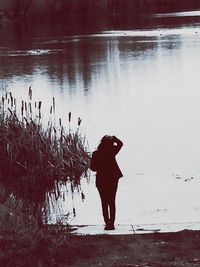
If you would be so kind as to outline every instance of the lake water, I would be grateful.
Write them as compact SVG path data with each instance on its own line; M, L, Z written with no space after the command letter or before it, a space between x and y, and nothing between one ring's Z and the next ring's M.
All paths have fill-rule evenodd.
M114 134L124 142L124 146L118 156L118 162L123 172L124 176L120 181L117 199L117 223L150 223L199 221L200 217L200 100L200 12L185 12L179 13L151 16L150 24L118 27L101 27L95 30L81 31L77 34L65 34L55 31L37 31L30 34L15 35L12 31L8 36L1 29L0 59L1 90L12 91L15 96L22 99L27 95L29 85L33 90L34 98L43 101L43 111L47 116L53 95L56 99L56 109L57 117L61 117L66 121L68 112L72 112L72 117L75 123L79 115L83 120L82 130L86 135L92 152L96 148L101 137L106 134ZM82 185L86 198L82 204L79 195L75 196L73 201L77 211L77 216L70 222L76 224L102 223L100 203L92 175L89 186L84 180ZM71 204L64 203L64 208L68 209Z

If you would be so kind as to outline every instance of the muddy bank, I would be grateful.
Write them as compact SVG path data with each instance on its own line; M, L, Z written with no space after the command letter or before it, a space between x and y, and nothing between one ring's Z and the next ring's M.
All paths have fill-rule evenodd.
M129 266L136 267L148 266L155 267L184 266L200 266L200 231L185 231L187 230L175 233L160 233L137 235L99 235L77 236L72 235L65 232L51 231L34 235L31 242L28 242L28 236L16 239L14 235L1 235L0 238L1 253L0 258L0 265L3 266L87 266L97 266L116 267Z

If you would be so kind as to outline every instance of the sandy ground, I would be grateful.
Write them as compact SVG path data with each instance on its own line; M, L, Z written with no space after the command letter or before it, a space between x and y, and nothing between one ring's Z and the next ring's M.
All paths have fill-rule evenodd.
M187 222L189 223L179 223L157 224L148 224L132 225L126 224L128 225L115 225L115 230L110 231L104 230L104 225L74 225L73 227L74 231L73 232L78 235L126 235L154 233L170 233L174 232L174 233L185 230L196 230L200 229L200 223L193 223Z

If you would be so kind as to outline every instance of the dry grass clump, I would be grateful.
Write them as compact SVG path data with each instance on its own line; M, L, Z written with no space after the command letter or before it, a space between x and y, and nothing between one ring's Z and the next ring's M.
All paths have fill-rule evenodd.
M56 182L61 181L71 181L74 186L79 185L81 176L85 175L89 166L90 157L88 152L85 138L80 134L79 129L82 120L78 117L78 124L76 132L70 129L71 113L68 114L69 122L67 133L60 119L57 127L55 121L55 101L54 97L50 111L50 115L53 119L49 119L47 127L43 127L41 109L42 103L41 101L33 103L32 98L32 91L29 87L28 101L22 101L19 109L16 99L10 93L3 96L0 102L0 182L8 188L12 186L12 191L18 196L27 200L38 202L44 201L45 197L45 193L55 189Z

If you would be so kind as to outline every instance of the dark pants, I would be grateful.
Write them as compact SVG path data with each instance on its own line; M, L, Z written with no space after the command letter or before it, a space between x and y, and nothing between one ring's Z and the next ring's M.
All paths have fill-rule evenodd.
M118 181L114 181L114 182L108 184L100 185L97 186L100 196L101 199L102 209L104 220L107 226L109 224L114 225L116 209L115 203L116 193L118 185Z

